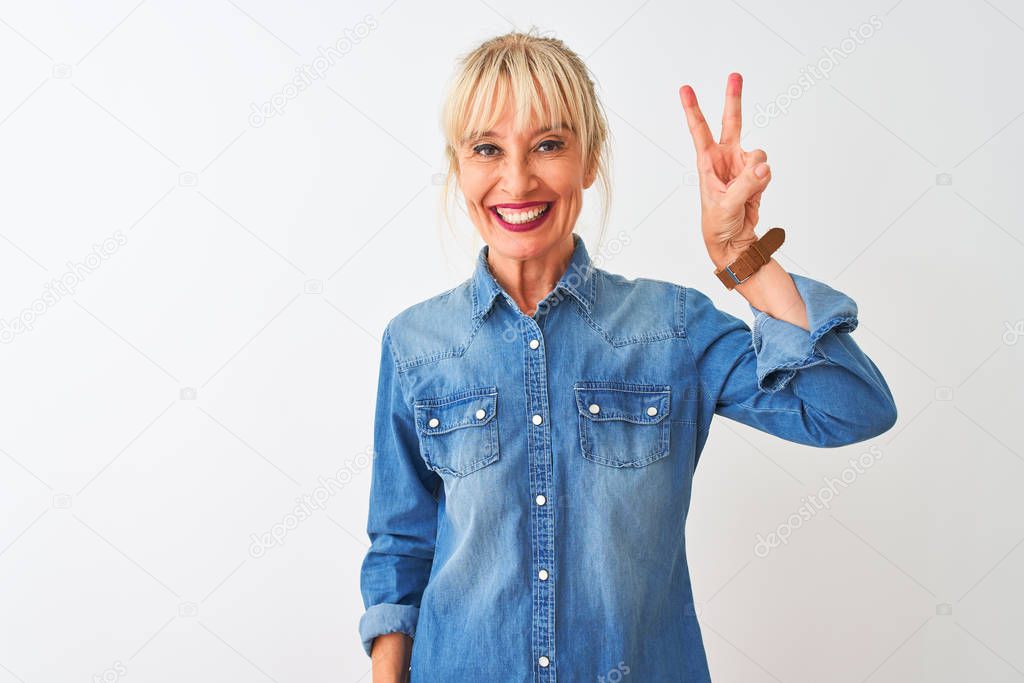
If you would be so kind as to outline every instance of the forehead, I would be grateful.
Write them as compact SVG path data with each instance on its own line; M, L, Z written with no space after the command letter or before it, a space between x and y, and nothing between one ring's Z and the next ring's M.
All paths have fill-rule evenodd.
M529 137L551 131L569 133L574 130L567 112L556 101L554 107L535 81L534 88L518 92L506 82L493 88L488 97L480 95L473 98L464 121L465 139L487 136L500 137Z
M518 128L514 127L511 117L504 117L487 130L479 133L478 137L532 138L550 132L568 134L572 132L571 126L565 122L557 122L553 124L532 117L524 127Z

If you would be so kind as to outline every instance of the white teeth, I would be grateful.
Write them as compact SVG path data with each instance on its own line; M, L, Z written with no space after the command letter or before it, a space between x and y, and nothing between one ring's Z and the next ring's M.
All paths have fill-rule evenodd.
M517 224L525 223L534 220L549 208L551 204L547 204L524 211L502 208L496 208L497 213L508 223Z

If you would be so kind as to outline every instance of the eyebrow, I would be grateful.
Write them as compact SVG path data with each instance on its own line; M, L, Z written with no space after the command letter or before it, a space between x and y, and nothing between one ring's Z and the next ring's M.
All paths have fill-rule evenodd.
M564 122L561 122L554 127L548 126L544 126L539 128L532 133L532 137L535 137L543 133L555 131L572 131L572 128ZM466 137L465 140L475 139L485 137L497 137L493 129L476 134L472 134Z

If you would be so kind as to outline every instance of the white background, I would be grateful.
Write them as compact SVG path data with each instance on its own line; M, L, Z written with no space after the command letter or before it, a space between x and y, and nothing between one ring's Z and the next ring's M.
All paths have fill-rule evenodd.
M1019 681L1024 677L1021 576L1024 572L1024 432L1020 428L1024 313L1018 269L1024 255L1020 183L1024 130L1024 6L1009 0L846 2L500 2L302 2L132 0L100 3L8 2L0 4L0 383L0 682L133 681L369 681L369 663L357 639L373 412L381 328L397 311L468 278L480 242L459 210L454 234L441 224L437 175L445 170L438 112L456 58L489 36L533 25L564 39L596 74L614 137L614 205L607 237L626 234L630 244L600 264L611 272L670 280L706 291L723 308L750 321L745 301L722 289L702 248L692 146L676 90L692 83L716 135L728 72L745 76L743 147L766 149L773 171L759 230L782 224L788 241L776 258L789 270L825 281L858 301L861 321L854 337L882 369L899 404L899 423L879 439L832 451L798 446L719 418L700 462L688 530L691 575L715 681L796 682ZM280 95L297 71L344 37L344 50L323 74L263 121L252 120L252 107ZM873 446L872 465L808 520L790 521L811 496ZM252 545L323 484L336 478L327 503L268 548ZM591 191L578 230L596 255L598 196ZM755 539L788 524L789 540L760 558ZM822 60L831 60L829 78L807 75ZM75 291L43 299L61 278ZM785 114L757 114L788 100Z

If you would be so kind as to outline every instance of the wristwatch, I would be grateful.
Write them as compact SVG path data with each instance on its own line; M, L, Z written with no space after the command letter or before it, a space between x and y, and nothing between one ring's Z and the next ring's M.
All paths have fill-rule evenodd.
M785 238L785 231L780 227L773 227L765 233L762 237L751 244L731 263L722 269L715 270L715 273L723 283L727 289L731 290L737 285L742 284L760 268L769 262L772 253L781 246Z

